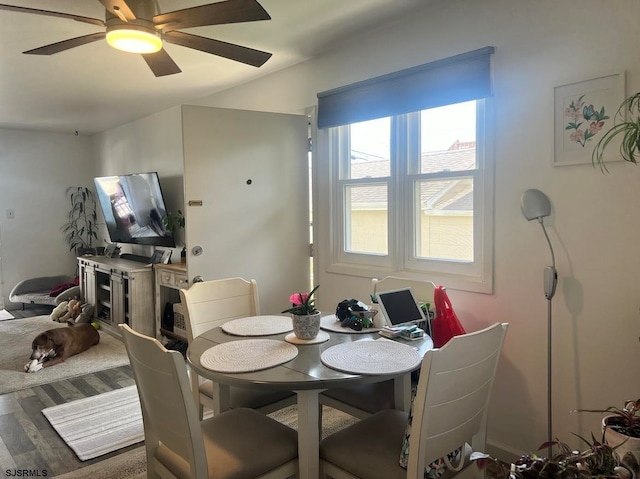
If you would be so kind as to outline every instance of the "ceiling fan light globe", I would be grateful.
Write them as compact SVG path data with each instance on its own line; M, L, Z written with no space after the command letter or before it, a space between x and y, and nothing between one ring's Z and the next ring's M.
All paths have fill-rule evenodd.
M162 39L158 33L132 28L120 28L109 30L106 35L107 43L114 48L123 51L133 53L146 54L155 53L162 49Z

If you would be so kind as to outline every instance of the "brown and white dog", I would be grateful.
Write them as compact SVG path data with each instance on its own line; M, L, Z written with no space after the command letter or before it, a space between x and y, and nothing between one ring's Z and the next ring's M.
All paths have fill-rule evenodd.
M72 356L76 355L99 343L100 337L98 331L92 325L87 323L75 325L74 323L67 323L70 327L51 329L39 334L32 342L32 353L30 357L30 361L25 366L25 372L33 373L38 371L44 367L52 366L61 362Z

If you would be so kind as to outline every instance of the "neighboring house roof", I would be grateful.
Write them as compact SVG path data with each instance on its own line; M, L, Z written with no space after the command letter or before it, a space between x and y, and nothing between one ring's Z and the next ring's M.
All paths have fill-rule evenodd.
M421 194L421 201L424 209L435 211L462 212L473 212L473 199L472 182L467 179L459 179L449 180L443 179L423 183ZM446 171L462 171L475 169L476 156L475 142L461 142L457 140L446 150L426 153L422 154L421 173L430 173ZM351 166L352 178L368 178L385 177L389 175L389 160L372 155L368 155L358 152L353 152ZM353 209L386 209L387 199L386 188L373 186L359 186L353 190L351 198Z

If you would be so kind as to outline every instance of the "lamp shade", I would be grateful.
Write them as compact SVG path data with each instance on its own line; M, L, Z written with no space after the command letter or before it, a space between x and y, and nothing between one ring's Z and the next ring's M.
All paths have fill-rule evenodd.
M132 25L118 28L114 28L107 30L106 39L109 45L119 50L132 53L148 54L158 52L162 47L162 38L158 32L152 31L146 29L138 28Z
M523 193L521 200L521 206L523 214L527 220L531 220L549 216L551 213L551 206L548 198L542 191L535 189L529 189Z

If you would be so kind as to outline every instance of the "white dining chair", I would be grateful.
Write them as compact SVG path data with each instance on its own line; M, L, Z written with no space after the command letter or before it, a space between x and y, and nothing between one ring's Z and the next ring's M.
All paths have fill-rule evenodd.
M406 405L396 403L395 387L403 387L402 384L393 380L386 381L346 388L335 388L324 391L319 398L321 404L337 409L358 418L365 418L379 411L386 409L406 409ZM388 276L382 279L373 278L371 282L371 295L381 291L388 291L402 288L411 287L417 302L429 302L433 308L433 297L436 286L432 281L412 280L398 277Z
M257 478L285 479L298 474L297 445L297 434L294 430L255 410L244 408L234 409L203 421L199 420L183 356L178 351L169 351L156 339L138 333L125 324L119 324L133 372L141 404L147 460L147 478L158 478L202 479Z
M408 413L394 409L381 411L325 438L320 444L321 477L339 479L417 479L423 477L426 466L461 447L460 461L455 459L442 478L484 477L469 457L472 451L485 452L488 406L494 379L508 324L498 323L483 330L454 337L444 347L428 351L422 361L420 377L412 408L412 421ZM400 457L407 439L408 443L407 469L400 466Z
M181 301L183 305L188 344L192 342L194 338L233 319L260 315L257 282L236 277L195 283L189 288L180 290ZM296 403L296 395L291 391L267 391L236 387L230 387L227 401L231 408L248 407L267 414ZM219 385L209 380L205 380L192 371L190 373L193 393L201 419L203 415L203 408L206 407L216 414L222 411Z

